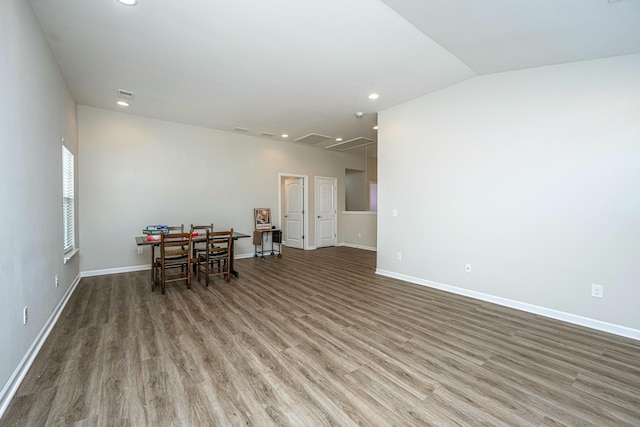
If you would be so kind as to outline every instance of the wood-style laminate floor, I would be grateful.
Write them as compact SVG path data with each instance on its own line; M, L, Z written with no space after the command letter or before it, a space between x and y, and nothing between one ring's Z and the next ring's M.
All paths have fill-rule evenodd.
M243 259L235 263L242 276L227 283L217 278L208 289L195 281L190 291L182 284L169 285L166 296L149 290L149 271L83 278L0 422L2 426L72 425L77 426L198 426L254 425L313 426L531 425L604 426L640 425L640 342L626 339L482 302L375 275L375 253L344 247L308 251L286 250L282 259Z

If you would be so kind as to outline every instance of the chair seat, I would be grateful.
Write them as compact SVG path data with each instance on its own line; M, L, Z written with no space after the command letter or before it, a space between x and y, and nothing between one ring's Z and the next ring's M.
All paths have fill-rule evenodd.
M181 260L188 257L186 254L182 254L178 255L166 255L165 257L165 261L170 260ZM161 259L161 257L156 257L156 262L160 261Z
M185 256L177 256L175 257L166 257L165 260L165 266L169 266L173 264L179 265L184 265L185 260L189 257ZM161 258L156 258L156 263L161 263Z
M223 252L222 252L215 256L209 256L208 260L210 261L210 262L214 261L225 260L228 258L228 252L227 251ZM199 264L200 263L205 263L207 260L207 256L205 255L200 255L198 259Z

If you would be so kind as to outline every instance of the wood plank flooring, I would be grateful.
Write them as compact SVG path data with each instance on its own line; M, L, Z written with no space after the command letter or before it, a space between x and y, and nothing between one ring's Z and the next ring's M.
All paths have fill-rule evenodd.
M558 426L640 426L640 342L375 275L375 253L341 246L313 251L286 250L282 258L237 260L240 279L216 280L207 288L195 281L190 291L182 284L169 285L166 295L150 291L148 271L83 278L0 422L1 426L272 426L420 426L425 425Z

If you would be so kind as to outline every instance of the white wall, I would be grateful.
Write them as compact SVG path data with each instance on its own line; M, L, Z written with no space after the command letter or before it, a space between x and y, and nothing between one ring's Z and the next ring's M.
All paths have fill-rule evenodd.
M469 293L503 298L510 301L570 315L574 321L583 317L602 326L611 324L640 338L640 55L630 56L511 72L475 78L379 113L379 189L378 268L380 272L427 284L452 286ZM592 283L604 285L604 299L590 297ZM465 263L472 264L472 273L464 273ZM402 252L402 261L396 261L396 252ZM398 217L392 217L392 209L398 209Z
M0 159L0 222L3 226L3 243L0 247L0 396L0 416L28 365L27 359L31 356L54 311L78 276L79 265L77 256L65 265L63 261L61 137L73 152L77 153L76 107L44 36L28 3L21 0L2 0L0 4L0 92L3 98L0 104L0 141L2 152ZM24 306L29 306L29 322L24 326L22 316ZM58 273L60 280L59 287L55 287L54 277Z
M363 211L365 212L342 212L341 221L339 225L340 244L342 245L372 250L377 248L377 212Z
M314 176L338 177L339 211L344 210L344 184L345 168L362 168L364 160L357 156L285 142L196 127L83 106L79 106L80 168L79 172L80 190L83 195L80 206L81 218L80 224L81 240L80 268L82 272L142 266L150 263L149 247L141 256L137 254L134 238L144 226L151 224L170 224L213 223L216 229L232 228L248 234L253 232L253 208L258 207L272 207L274 218L278 218L278 173L308 175L311 183ZM237 241L236 255L253 254L251 238ZM309 188L309 211L314 212L314 188ZM310 246L315 246L315 224L310 222Z

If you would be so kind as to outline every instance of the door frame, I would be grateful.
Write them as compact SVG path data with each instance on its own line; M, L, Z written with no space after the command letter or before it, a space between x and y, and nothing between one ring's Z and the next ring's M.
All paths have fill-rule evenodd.
M303 196L304 200L303 205L304 212L303 217L303 233L304 237L303 242L303 250L309 250L309 219L308 221L309 213L309 185L308 183L309 179L307 175L296 174L292 173L278 173L278 205L277 209L278 215L278 228L282 229L283 219L282 207L283 205L283 197L282 190L285 179L292 178L302 178L304 187L303 192ZM286 240L285 245L286 247Z
M318 196L317 191L318 179L332 180L335 184L335 190L333 193L333 201L334 209L333 218L334 246L338 246L337 231L338 233L338 214L337 210L338 196L338 181L337 177L315 176L314 179L314 194L316 198L314 201L315 210L314 213L315 229L316 239L316 243L315 247L318 248L319 247L318 242L318 223L317 219L318 215L317 208L317 200L316 200Z

